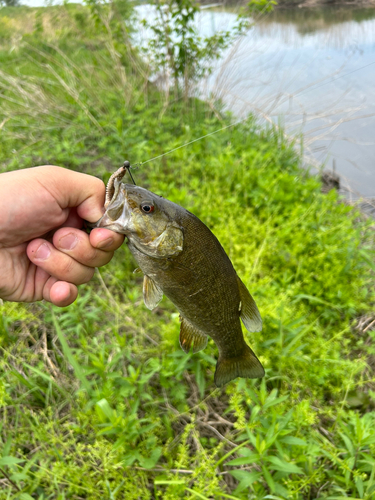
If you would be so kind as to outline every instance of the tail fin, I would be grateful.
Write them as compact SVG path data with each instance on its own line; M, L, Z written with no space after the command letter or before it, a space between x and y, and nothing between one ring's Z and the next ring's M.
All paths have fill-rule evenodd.
M238 377L251 378L262 378L265 374L264 369L260 362L252 350L245 344L243 353L236 357L229 358L219 357L216 367L214 380L217 387L221 387L232 380Z

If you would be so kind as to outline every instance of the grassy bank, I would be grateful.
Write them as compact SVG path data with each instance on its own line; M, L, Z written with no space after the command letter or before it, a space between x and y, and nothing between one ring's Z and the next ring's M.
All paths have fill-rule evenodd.
M215 232L258 303L264 322L264 331L246 337L266 368L266 377L262 381L238 380L219 390L212 385L217 352L212 340L204 351L194 355L183 354L178 344L179 321L175 309L165 298L154 312L147 311L142 300L142 278L132 272L137 266L124 244L111 263L98 271L93 282L82 287L76 303L62 310L43 303L30 306L6 303L1 306L0 337L0 499L225 499L256 499L373 498L375 494L375 411L374 348L373 225L354 208L340 202L335 191L323 196L319 182L300 167L300 157L275 131L260 129L251 117L247 122L204 139L133 171L139 184L190 209ZM52 163L105 178L125 160L143 161L226 125L230 118L196 100L165 99L148 81L147 69L131 46L126 32L117 33L112 23L105 30L81 5L46 9L0 10L7 22L0 22L0 163L2 171Z

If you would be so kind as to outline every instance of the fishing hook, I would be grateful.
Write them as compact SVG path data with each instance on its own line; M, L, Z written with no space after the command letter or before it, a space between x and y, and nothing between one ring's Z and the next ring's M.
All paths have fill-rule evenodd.
M127 170L134 185L136 185L135 181L133 177L130 169L133 167L131 166L129 161L125 160L127 161L124 161L123 168L125 168Z

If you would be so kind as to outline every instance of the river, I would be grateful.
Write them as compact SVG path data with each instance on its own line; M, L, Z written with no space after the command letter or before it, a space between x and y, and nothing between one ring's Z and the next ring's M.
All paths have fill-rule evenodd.
M341 183L354 199L360 195L375 199L375 9L345 9L334 7L310 10L294 8L276 11L261 18L231 51L227 52L209 82L208 89L215 92L238 116L251 111L258 115L260 119L283 125L287 134L302 140L306 161L315 165L324 164L326 169L335 167L341 178ZM210 25L217 28L233 21L233 14L215 12L207 13L202 21L206 31Z

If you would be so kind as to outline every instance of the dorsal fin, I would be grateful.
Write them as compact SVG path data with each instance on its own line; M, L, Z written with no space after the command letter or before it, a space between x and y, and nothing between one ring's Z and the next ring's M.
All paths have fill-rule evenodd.
M148 309L153 310L159 304L163 297L163 291L149 276L145 275L143 283L143 295L145 304Z
M180 330L180 335L179 339L181 348L188 354L192 346L193 354L205 348L207 344L207 336L202 332L192 325L189 321L184 318L180 316L181 325Z
M259 311L255 302L248 290L239 277L237 275L237 280L238 284L241 302L240 307L240 316L246 329L250 332L257 332L262 330L262 320Z

